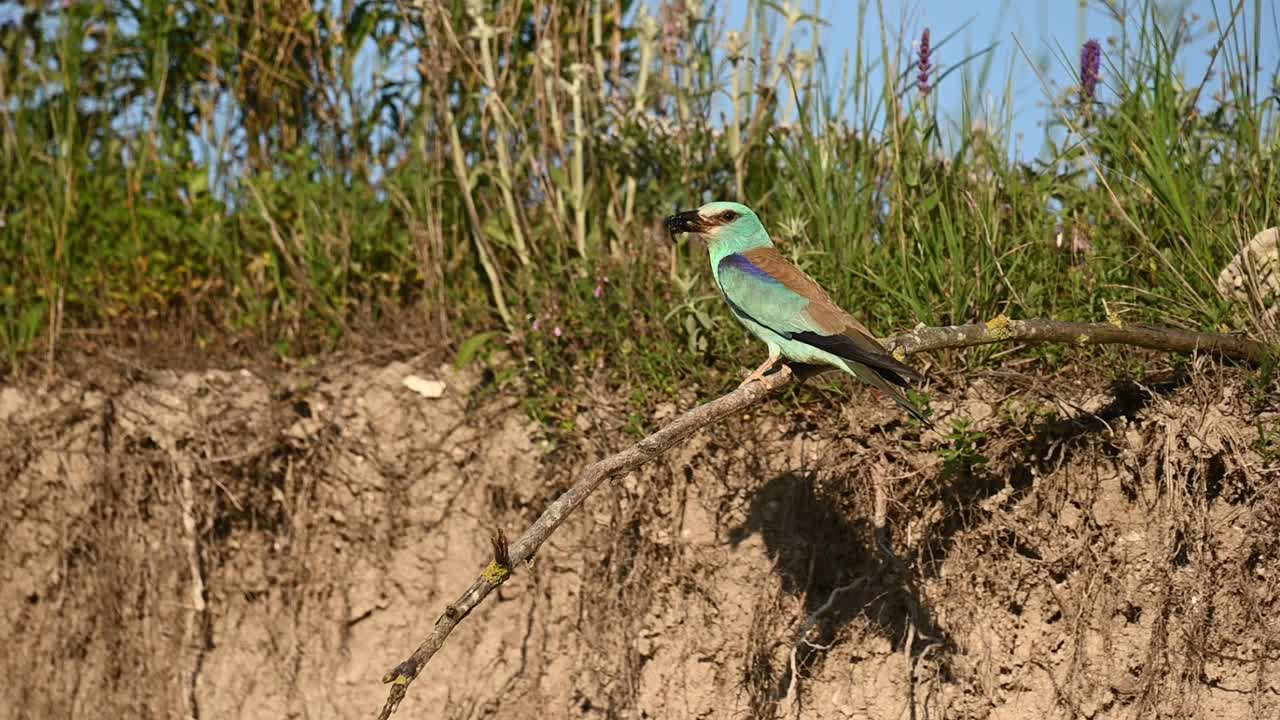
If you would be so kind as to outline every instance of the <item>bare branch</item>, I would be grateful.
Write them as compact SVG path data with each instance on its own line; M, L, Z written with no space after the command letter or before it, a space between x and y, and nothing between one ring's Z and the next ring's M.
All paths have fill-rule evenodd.
M1083 345L1120 344L1170 352L1188 353L1198 351L1218 354L1255 364L1260 363L1268 351L1268 346L1241 335L1229 335L1135 325L1117 321L1106 323L1072 323L1041 319L1011 320L1002 315L986 323L932 328L925 327L885 340L886 346L907 354L933 350L965 348L1000 342L1057 343Z
M384 683L394 684L378 720L388 720L404 698L408 688L458 624L496 588L510 578L513 569L531 560L538 549L581 503L605 481L641 467L701 429L741 411L789 385L826 371L826 367L798 366L793 373L781 371L769 376L771 389L756 381L690 410L627 449L590 465L571 488L556 499L533 525L509 546L500 530L493 536L494 559L473 583L436 621L431 633L412 655L383 676ZM924 327L884 340L896 356L943 349L957 349L1002 342L1092 344L1122 344L1173 352L1211 352L1257 364L1274 349L1246 337L1111 323L1070 323L1039 319L1018 321L1000 316L986 323L945 327Z

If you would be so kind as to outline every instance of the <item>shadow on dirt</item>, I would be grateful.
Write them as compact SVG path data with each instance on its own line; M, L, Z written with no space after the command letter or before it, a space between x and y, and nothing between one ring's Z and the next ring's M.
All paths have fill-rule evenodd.
M869 519L849 519L815 491L815 479L811 474L791 472L776 477L755 493L747 520L730 530L729 541L735 545L759 531L785 593L803 598L804 621L795 623L790 637L794 647L797 673L805 677L815 668L825 648L835 641L841 629L859 616L868 619L897 651L911 638L913 656L934 643L949 643L928 612L902 562L886 547L877 548L876 538L884 536ZM769 674L767 664L756 662L753 684L766 686L765 694L774 702L783 699L791 682L791 668Z
M1144 379L1141 383L1127 380L1111 384L1111 401L1096 412L1081 412L1069 417L1041 423L1031 433L1031 439L990 464L961 470L943 469L926 482L948 511L928 533L930 541L904 560L894 551L890 528L903 526L912 508L903 504L890 511L886 528L876 528L869 516L852 517L819 491L819 477L812 471L781 473L754 492L747 519L729 532L729 541L736 546L752 534L760 533L784 593L802 598L806 621L792 623L796 671L803 677L813 673L826 650L848 623L862 616L899 652L910 642L910 654L917 658L932 646L940 646L940 673L949 675L947 655L955 648L946 630L935 622L933 611L917 589L917 582L931 575L946 556L958 533L983 521L982 502L1009 488L1014 503L1030 489L1036 475L1070 459L1123 417L1131 421L1158 396L1168 395L1191 380L1189 373L1182 371ZM757 662L751 683L765 686L764 693L774 704L784 698L791 683L791 667L770 672L768 662ZM848 476L827 480L825 485L849 487L851 483L866 483L866 472L856 471ZM1019 550L1032 557L1040 555L1033 547Z

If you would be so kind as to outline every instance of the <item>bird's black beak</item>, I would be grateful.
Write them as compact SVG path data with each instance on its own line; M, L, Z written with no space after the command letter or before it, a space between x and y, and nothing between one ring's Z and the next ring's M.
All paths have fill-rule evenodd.
M689 210L669 216L665 219L664 226L671 233L697 233L708 229L708 224L696 210Z

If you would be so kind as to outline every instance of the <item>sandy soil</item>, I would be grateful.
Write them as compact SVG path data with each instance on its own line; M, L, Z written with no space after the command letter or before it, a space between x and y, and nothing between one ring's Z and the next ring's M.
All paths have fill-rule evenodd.
M964 454L932 432L919 438L868 392L844 407L818 400L793 413L765 410L705 431L657 464L613 482L586 503L538 556L466 621L412 689L397 717L414 718L1280 718L1280 478L1274 453L1278 416L1251 412L1246 383L1207 364L1139 386L1057 378L1048 384L997 371L936 395L934 416L971 418L972 450ZM585 464L632 441L626 412L608 392L587 390L571 441L551 441L523 414L519 396L489 389L476 370L338 362L303 379L234 370L180 372L122 365L78 373L46 389L33 382L0 387L0 539L1 718L372 718L387 695L379 677L411 651L443 609L487 563L492 528L516 537ZM444 397L428 400L401 385L411 372L448 383ZM655 424L688 405L660 407Z

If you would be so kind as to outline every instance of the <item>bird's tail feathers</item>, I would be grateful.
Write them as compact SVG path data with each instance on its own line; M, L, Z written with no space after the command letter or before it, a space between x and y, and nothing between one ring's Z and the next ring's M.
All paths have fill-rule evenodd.
M874 368L852 361L848 366L852 374L859 379L875 387L884 393L898 405L930 429L936 430L936 426L913 405L909 401L900 389L889 382Z

